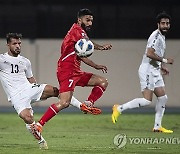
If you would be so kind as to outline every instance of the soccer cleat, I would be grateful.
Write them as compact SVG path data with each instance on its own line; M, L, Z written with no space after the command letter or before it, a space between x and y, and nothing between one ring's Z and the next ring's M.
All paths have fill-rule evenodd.
M44 150L48 149L48 147L47 143L43 138L43 140L38 142L40 150L41 149L46 149Z
M38 122L37 121L36 126L37 130L41 133L42 133L42 125Z
M115 124L116 123L118 118L121 113L117 110L117 107L120 106L116 104L116 105L113 106L112 111L112 122Z
M40 125L36 124L32 124L31 127L31 131L33 135L37 140L41 140L42 136L41 137L42 127Z
M102 111L100 111L102 110L96 107L90 106L89 107L84 103L83 102L80 106L81 111L85 114L89 113L95 115L101 114Z
M171 130L166 129L162 127L158 128L160 129L153 129L153 132L157 132L166 133L173 133L173 131Z
M96 107L91 107L93 108L90 108L93 115L97 115L102 113L101 109L100 109Z
M90 107L91 112L93 113L90 113L96 115L101 114L102 111L100 111L102 110L96 107L94 107L94 104L90 101L86 100L88 101L84 101L84 103L89 109ZM88 114L86 113L84 112L84 114Z

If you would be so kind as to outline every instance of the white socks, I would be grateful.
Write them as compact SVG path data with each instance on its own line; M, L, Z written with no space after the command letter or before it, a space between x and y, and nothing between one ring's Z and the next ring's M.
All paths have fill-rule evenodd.
M155 110L156 111L155 118L154 129L159 129L161 126L162 119L164 114L165 109L165 105L168 99L167 95L162 96L160 97L159 98L158 96L156 105Z
M79 101L73 96L72 95L71 103L70 104L80 109L80 105L83 104Z
M120 112L124 111L125 110L139 107L148 105L152 102L144 98L137 98L135 99L134 99L124 104L118 106L117 110Z

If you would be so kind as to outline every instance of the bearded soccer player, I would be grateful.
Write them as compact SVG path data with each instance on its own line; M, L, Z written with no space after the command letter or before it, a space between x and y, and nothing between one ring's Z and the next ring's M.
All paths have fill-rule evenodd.
M155 110L156 111L153 131L156 132L169 133L173 133L173 131L168 129L164 128L161 124L165 109L165 106L168 100L168 98L165 92L165 86L161 72L165 75L169 74L168 70L165 66L165 64L173 64L174 60L171 58L165 58L165 50L166 46L165 41L165 36L169 30L170 28L170 20L171 18L167 13L163 12L157 15L157 24L158 28L151 34L148 40L144 56L143 57L142 62L139 68L139 76L142 94L143 94L143 98L137 98L130 101L121 105L114 105L113 108L112 119L113 123L116 123L119 116L124 110L145 106L151 104L153 96L153 92L156 95L157 99Z
M61 57L59 58L57 72L57 77L59 82L60 88L60 101L56 103L51 105L42 117L37 124L37 131L41 127L49 120L53 117L61 110L68 107L70 103L70 101L73 95L74 90L76 86L89 87L93 87L92 91L87 99L84 103L85 104L91 108L92 108L93 112L97 112L95 113L100 115L101 111L99 108L94 107L95 100L96 101L102 96L108 85L107 79L99 75L93 74L94 73L83 72L80 68L81 62L83 62L88 65L98 70L101 70L106 73L107 71L107 67L103 65L100 65L95 63L87 57L78 57L75 52L75 48L74 47L76 42L80 39L84 38L88 39L87 33L91 28L93 21L93 16L92 12L88 9L82 9L78 12L77 19L77 23L74 23L71 28L68 32L63 41L61 48ZM101 45L99 45L95 43L93 43L96 50L110 50L112 46L111 44Z

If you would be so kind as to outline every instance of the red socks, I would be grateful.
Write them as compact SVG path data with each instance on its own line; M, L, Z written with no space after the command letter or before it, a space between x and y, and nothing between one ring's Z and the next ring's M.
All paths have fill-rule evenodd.
M94 102L102 96L105 90L106 89L100 86L95 86L92 90L90 96L88 97L88 101L91 101L94 105Z
M59 110L56 106L55 104L52 104L47 110L44 114L39 121L39 122L42 126L53 117L59 112Z

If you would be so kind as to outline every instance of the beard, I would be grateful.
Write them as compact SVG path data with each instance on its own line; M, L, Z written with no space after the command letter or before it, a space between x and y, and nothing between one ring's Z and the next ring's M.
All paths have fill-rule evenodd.
M166 35L168 33L169 29L160 29L160 32L163 34L161 35Z
M16 49L14 50L10 50L13 56L18 56L20 54L21 50L20 49Z
M92 26L87 26L83 23L82 22L81 27L86 31L84 32L89 32L90 31Z

